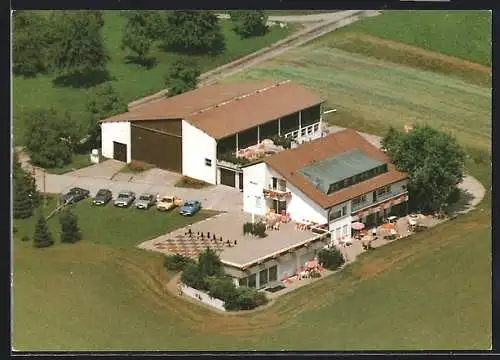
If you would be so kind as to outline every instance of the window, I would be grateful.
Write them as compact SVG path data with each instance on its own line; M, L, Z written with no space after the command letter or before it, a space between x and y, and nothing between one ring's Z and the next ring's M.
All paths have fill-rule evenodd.
M376 190L376 194L378 198L379 197L387 195L391 193L391 187L389 186L387 186Z
M366 202L367 198L366 194L353 199L352 202L352 207L356 207Z
M255 207L258 209L260 209L261 205L261 197L259 196L255 196Z
M242 278L240 278L239 281L239 286L248 286L248 278L246 277Z
M347 206L343 206L341 209L330 211L329 221L331 222L332 221L342 217L346 215L347 211Z
M343 227L343 236L347 236L348 234L348 227L349 226L345 225Z
M255 273L251 275L248 278L248 287L252 288L256 288L256 275Z
M277 281L277 276L278 272L277 265L276 265L269 268L268 277L269 282L276 281Z
M336 238L339 239L340 239L341 235L341 229L339 226L336 230Z
M259 272L259 281L260 287L262 287L268 283L268 269L264 269Z
M211 167L212 165L212 160L210 159L205 158L205 165Z

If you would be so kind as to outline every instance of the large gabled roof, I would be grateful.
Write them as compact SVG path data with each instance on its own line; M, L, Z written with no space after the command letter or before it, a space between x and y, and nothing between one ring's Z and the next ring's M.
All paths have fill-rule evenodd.
M385 153L373 145L352 129L346 129L301 145L293 149L286 150L265 158L263 161L301 191L313 201L325 209L336 205L379 188L407 178L407 174L399 171L390 163ZM380 174L374 177L343 189L334 192L328 195L323 192L308 178L300 173L300 170L316 163L353 150L357 150L365 156L373 159L375 163L383 163L388 164L388 172Z
M170 98L165 98L141 105L128 112L107 118L102 122L150 120L183 119L213 137L219 139L287 115L324 102L320 97L301 86L291 82L251 81L249 82L208 85Z

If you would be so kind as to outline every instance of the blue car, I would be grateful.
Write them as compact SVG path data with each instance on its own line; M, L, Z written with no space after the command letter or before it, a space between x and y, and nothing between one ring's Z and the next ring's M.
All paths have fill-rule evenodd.
M192 201L186 201L180 208L179 213L184 216L191 216L198 212L201 208L201 202L196 200Z

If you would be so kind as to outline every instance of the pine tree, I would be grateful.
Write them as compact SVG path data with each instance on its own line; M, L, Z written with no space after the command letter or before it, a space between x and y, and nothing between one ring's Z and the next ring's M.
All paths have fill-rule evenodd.
M31 199L29 195L29 191L28 187L26 183L25 176L20 170L16 172L13 176L13 217L16 219L23 219L31 217L33 214L33 204Z
M51 246L54 242L51 234L49 230L45 217L42 215L40 215L36 225L34 234L33 238L34 242L34 246L38 248L42 248Z
M59 219L61 227L61 233L60 238L62 243L74 243L82 239L82 237L78 227L78 220L75 214L68 209L62 212Z

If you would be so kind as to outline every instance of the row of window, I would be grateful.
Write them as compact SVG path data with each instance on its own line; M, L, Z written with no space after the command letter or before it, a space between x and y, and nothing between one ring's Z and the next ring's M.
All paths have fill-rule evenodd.
M347 206L343 206L343 207L339 209L334 211L330 211L329 216L329 222L331 222L347 215Z
M277 265L264 269L259 272L259 283L260 287L262 287L269 283L277 280L278 276L278 272ZM254 288L256 288L256 284L257 272L247 277L239 279L239 286L244 286Z
M342 180L330 185L328 190L328 194L338 191L342 189L356 184L371 178L388 171L387 164L382 165L377 167L359 174L353 176Z
M349 232L348 225L344 225L341 229L341 227L337 227L335 231L332 231L332 234L333 240L338 239L339 239L343 236L344 237L348 236L348 230Z

